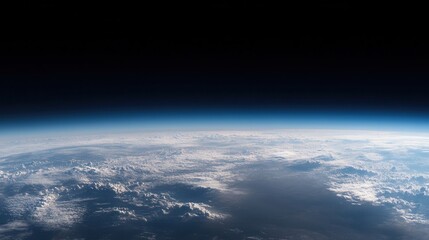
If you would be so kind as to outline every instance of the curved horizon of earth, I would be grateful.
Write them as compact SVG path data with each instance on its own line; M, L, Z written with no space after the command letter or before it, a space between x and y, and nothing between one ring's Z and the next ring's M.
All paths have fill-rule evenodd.
M429 134L380 131L292 129L266 130L248 130L178 131L75 135L56 137L13 138L0 140L0 239L382 239L425 239L429 234Z

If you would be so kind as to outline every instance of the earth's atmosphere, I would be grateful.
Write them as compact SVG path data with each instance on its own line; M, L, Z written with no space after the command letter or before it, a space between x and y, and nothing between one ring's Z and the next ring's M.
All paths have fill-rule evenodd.
M150 132L75 136L4 139L0 141L0 239L237 239L427 239L429 232L429 134L366 131L316 130L253 130L249 131L212 131Z

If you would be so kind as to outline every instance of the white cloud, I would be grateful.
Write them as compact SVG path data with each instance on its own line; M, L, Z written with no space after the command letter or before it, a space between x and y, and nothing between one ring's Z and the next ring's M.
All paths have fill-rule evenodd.
M317 173L327 176L329 189L338 195L354 203L389 204L408 221L425 222L429 214L415 207L413 199L403 199L404 193L413 196L420 194L428 198L429 173L418 173L412 170L409 165L424 158L429 159L429 137L424 135L383 132L362 131L298 130L280 130L278 131L207 131L172 133L139 133L123 135L110 135L37 139L24 139L0 143L0 178L11 179L0 186L21 186L38 185L43 189L38 193L23 192L9 196L4 196L8 211L19 220L30 214L35 222L50 228L62 228L79 222L85 210L78 202L60 200L74 189L86 187L97 189L108 189L114 192L119 200L138 205L148 204L141 201L128 199L127 193L134 193L139 195L152 196L152 207L158 207L169 213L172 207L185 209L188 217L202 216L211 219L221 219L227 215L204 203L178 200L158 193L150 193L151 189L157 185L182 183L205 188L234 192L230 184L241 179L251 165L269 160L288 165L316 159L321 166ZM100 160L86 159L84 155L79 158L67 160L61 158L61 164L54 164L47 156L78 154L83 149L89 152L88 158L101 155ZM39 160L23 169L21 165L13 161L18 154L28 152L34 158ZM374 173L369 175L344 174L335 170L348 167ZM123 215L142 217L125 209L111 208ZM413 151L420 151L421 156L409 158ZM73 182L71 186L62 186L65 181ZM382 153L389 153L388 158ZM417 182L413 177L420 177Z
M71 228L75 223L79 222L85 210L80 205L73 201L59 201L59 194L52 193L44 196L37 207L32 211L32 216L35 222L42 225L47 228L54 229Z
M31 231L29 229L29 224L24 221L16 220L18 221L14 221L1 225L0 226L0 239L5 240L14 240L25 239L29 236L31 235Z

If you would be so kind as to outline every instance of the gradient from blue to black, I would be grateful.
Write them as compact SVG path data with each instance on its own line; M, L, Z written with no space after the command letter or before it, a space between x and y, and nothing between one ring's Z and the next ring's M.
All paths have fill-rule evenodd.
M429 53L424 34L415 26L402 22L392 22L390 18L374 19L363 16L362 7L355 4L320 4L313 6L304 4L270 5L245 1L242 6L225 3L204 5L205 9L185 20L186 13L174 8L155 6L136 6L112 4L43 4L40 9L33 5L22 8L21 14L7 21L0 46L0 104L2 119L30 118L36 116L53 116L57 114L117 111L139 111L194 109L259 110L305 110L397 112L401 114L425 114L429 109L427 58ZM155 7L161 11L152 12Z

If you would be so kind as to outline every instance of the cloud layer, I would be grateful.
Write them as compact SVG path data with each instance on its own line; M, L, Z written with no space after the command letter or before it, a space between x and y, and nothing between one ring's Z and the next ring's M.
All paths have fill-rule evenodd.
M223 202L227 198L243 200L242 205L252 206L249 196L280 182L272 180L271 176L291 180L290 176L324 183L312 188L313 195L299 190L291 195L283 195L271 190L265 195L298 203L299 196L309 199L309 206L321 204L310 201L326 195L330 202L346 201L349 207L339 214L347 214L354 209L361 209L371 215L373 211L381 213L378 224L389 222L398 227L404 236L408 230L403 224L415 227L429 225L429 162L429 136L413 134L382 132L311 130L279 130L275 131L215 131L144 133L37 139L17 139L12 142L1 142L0 159L0 200L6 215L0 217L0 237L6 238L15 233L14 226L24 235L31 231L67 231L83 224L89 225L99 217L109 219L108 224L118 226L125 222L142 222L149 229L143 233L152 237L155 224L174 224L170 222L191 224L209 222L216 230L216 224L228 223L232 226L227 235L240 233L250 237L261 237L261 232L249 233L235 222L243 213L231 207L235 201ZM293 239L300 235L320 239L333 237L326 229L302 230L305 226L324 222L320 215L306 214L304 208L302 217L317 219L287 232L271 232L277 236L289 236ZM258 213L262 217L276 216L274 208ZM325 228L338 228L345 229L354 227L339 224ZM278 208L288 209L291 205L278 204ZM319 213L332 208L328 203L325 209L318 209ZM280 229L281 220L274 226ZM363 237L357 231L354 237ZM387 234L379 229L377 234ZM263 173L266 177L254 176ZM265 187L256 187L264 182ZM297 181L292 186L300 186ZM286 221L287 226L294 223Z

